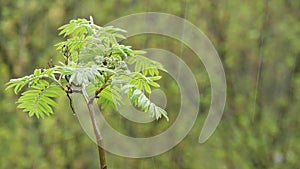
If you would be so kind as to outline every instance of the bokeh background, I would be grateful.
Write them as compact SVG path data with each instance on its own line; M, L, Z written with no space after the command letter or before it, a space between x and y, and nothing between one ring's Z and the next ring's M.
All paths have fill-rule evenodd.
M210 85L206 70L197 56L186 47L176 40L170 38L152 35L135 36L123 42L137 49L155 47L168 50L178 55L189 65L197 80L201 96L199 115L194 126L188 136L179 144L170 151L155 157L140 159L130 159L107 153L107 160L109 168L138 169L197 169L201 168L208 169L300 169L300 114L300 1L286 0L254 0L250 1L230 0L163 0L147 0L143 1L131 0L83 1L63 0L0 0L0 146L0 169L93 169L99 166L97 150L96 146L87 136L81 128L76 117L72 115L67 98L63 96L58 100L59 105L55 110L55 115L45 119L29 118L27 114L16 108L16 97L11 90L5 91L5 83L11 78L15 78L30 74L35 68L47 66L48 62L52 57L55 63L63 59L53 45L62 40L58 35L57 28L72 19L93 16L96 24L103 25L113 20L126 15L141 12L161 12L173 14L184 18L196 25L207 35L218 51L225 70L227 81L227 101L223 117L216 131L206 143L198 144L198 137L210 105ZM144 125L133 123L121 117L117 112L109 111L105 112L107 118L111 125L122 133L133 136L150 136L162 132L173 122L176 117L180 101L180 92L174 81L166 74L164 79L159 82L165 92L168 100L167 108L171 120L169 125L159 121Z

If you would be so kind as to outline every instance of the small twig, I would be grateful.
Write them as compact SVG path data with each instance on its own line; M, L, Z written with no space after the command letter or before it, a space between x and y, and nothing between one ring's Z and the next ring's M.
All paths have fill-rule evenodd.
M65 64L68 65L69 58L70 60L71 58L71 53L69 51L69 47L65 45L62 47L62 52L64 57L65 55Z
M73 106L73 102L68 92L67 95L68 99L69 97L69 104L73 113L73 115L77 115L76 114L75 110Z
M103 84L101 87L96 90L93 96L89 99L89 103L92 103L93 102L95 98L99 98L99 96L98 96L101 92L101 91L105 90L104 89L107 85L108 84Z
M73 113L73 115L77 115L76 114L73 104L73 101L71 97L70 98L70 94L74 93L72 92L76 93L80 93L82 92L81 90L73 89L72 90L71 85L70 85L66 87L61 86L62 90L63 90L65 91L67 96L69 100L69 104L71 109Z

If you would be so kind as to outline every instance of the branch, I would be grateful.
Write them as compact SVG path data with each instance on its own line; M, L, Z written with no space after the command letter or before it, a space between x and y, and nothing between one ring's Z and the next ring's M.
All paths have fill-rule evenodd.
M82 90L76 89L71 89L72 93L82 93Z
M83 83L82 88L82 90L81 90L88 107L89 112L91 119L92 124L94 131L94 132L98 146L98 150L100 163L101 169L107 169L107 167L105 157L105 151L103 148L103 138L99 129L96 118L95 111L93 107L93 101L96 97L97 96L93 96L90 100L86 90L86 87ZM98 94L103 90L102 87L98 89L100 92Z
M92 103L96 97L97 99L98 97L98 96L105 88L105 87L109 86L106 84L104 84L96 90L93 96L89 99L89 103Z

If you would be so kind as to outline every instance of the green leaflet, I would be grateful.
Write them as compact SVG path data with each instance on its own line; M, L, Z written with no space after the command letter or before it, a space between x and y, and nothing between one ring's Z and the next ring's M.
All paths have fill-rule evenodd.
M55 86L49 86L42 89L32 89L22 93L21 97L19 98L17 103L19 104L18 107L19 108L23 109L23 111L28 112L30 117L32 116L36 116L38 118L43 118L46 116L50 116L48 115L53 114L53 109L51 108L57 105L55 101L52 99L57 97L61 94L62 90L59 87Z

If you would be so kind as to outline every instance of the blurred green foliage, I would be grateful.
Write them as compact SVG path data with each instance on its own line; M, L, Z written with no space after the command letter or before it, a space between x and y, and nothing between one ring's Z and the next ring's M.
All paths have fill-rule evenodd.
M4 85L9 79L23 76L31 73L34 68L43 67L53 57L54 62L61 60L53 45L59 41L57 28L71 19L81 17L88 18L91 14L98 25L103 25L115 19L130 14L149 11L170 13L187 19L201 29L212 41L219 53L224 66L228 84L227 102L223 118L215 133L204 145L197 142L200 130L210 105L210 86L208 77L204 67L199 59L189 49L174 39L154 35L136 36L125 41L126 44L131 45L136 49L155 47L166 49L180 56L188 64L195 75L200 89L201 99L200 115L190 133L181 143L171 150L156 157L141 159L130 159L121 157L108 153L107 159L109 168L159 168L182 169L206 168L211 169L242 169L262 168L275 169L288 168L293 169L300 168L299 160L300 154L300 118L298 114L300 107L300 38L300 1L284 0L262 0L244 1L232 0L228 1L216 0L157 1L116 0L106 1L81 1L17 0L13 1L1 0L0 5L0 102L1 109L0 128L0 168L7 169L21 169L32 168L37 169L60 168L65 169L98 168L96 145L87 137L70 109L65 109L68 105L67 99L63 96L58 99L59 105L52 117L41 120L29 118L27 114L16 109L15 101L18 97L13 95L13 91L4 91ZM167 109L170 117L170 124L153 123L144 125L129 122L117 113L105 112L105 115L112 126L124 134L142 137L164 130L175 121L180 101L180 92L174 81L166 74L160 82L168 101Z

